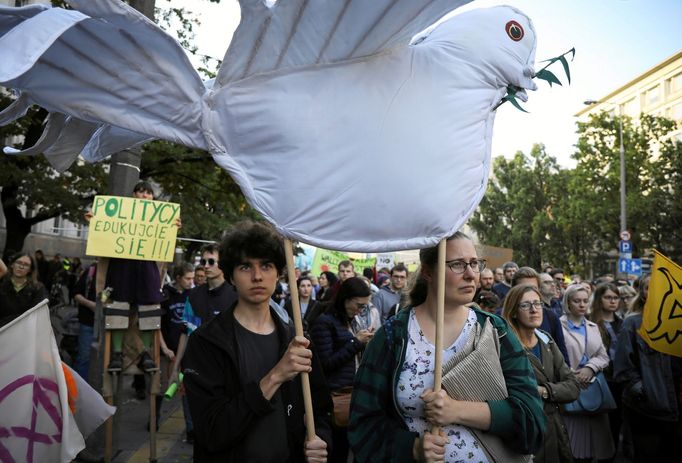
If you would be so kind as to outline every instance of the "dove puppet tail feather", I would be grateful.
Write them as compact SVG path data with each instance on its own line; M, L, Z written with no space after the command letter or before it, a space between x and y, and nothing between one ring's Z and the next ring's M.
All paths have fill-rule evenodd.
M0 7L0 85L13 89L20 97L13 106L0 113L0 123L5 124L24 114L29 105L38 104L49 111L53 122L52 131L45 134L37 145L19 154L34 154L38 151L44 152L57 170L64 170L76 157L66 151L82 151L87 161L94 161L153 138L159 138L202 149L207 148L201 125L205 87L179 44L140 13L121 2L112 0L84 1L70 1L77 10L33 6L21 8ZM63 133L54 135L56 120L62 120Z

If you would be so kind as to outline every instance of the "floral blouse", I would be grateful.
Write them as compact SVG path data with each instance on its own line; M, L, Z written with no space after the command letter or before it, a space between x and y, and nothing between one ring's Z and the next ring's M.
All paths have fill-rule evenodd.
M395 397L404 420L410 431L417 432L421 437L431 426L424 418L424 402L419 398L425 389L433 388L434 380L434 370L433 366L435 346L425 337L420 327L413 308L410 313L408 325L408 341L405 359L400 372ZM464 426L454 424L442 427L450 442L446 446L445 461L452 463L463 462L488 462L486 455L476 439L469 429ZM477 321L475 313L470 310L464 326L458 338L443 353L443 364L447 363L458 351L464 347L469 336L473 334L473 329Z

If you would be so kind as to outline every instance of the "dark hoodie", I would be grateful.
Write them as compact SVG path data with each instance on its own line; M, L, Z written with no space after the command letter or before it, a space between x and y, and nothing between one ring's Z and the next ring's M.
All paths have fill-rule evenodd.
M264 398L257 381L242 385L240 379L239 355L235 332L235 320L233 314L236 304L209 322L203 325L190 336L187 349L182 362L184 370L184 384L188 398L195 431L194 462L237 462L250 461L249 456L258 453L248 446L255 445L257 440L247 438L259 420L272 418L271 414L284 411L286 426L279 431L287 436L289 459L280 458L276 461L304 462L303 448L305 439L304 410L300 376L281 385L278 394L269 401ZM313 354L313 369L310 378L316 433L321 438L327 442L329 453L331 449L330 415L333 405L316 356ZM271 316L275 322L279 343L279 359L283 355L294 335L293 325L284 323L271 308ZM259 443L266 445L282 436L263 436ZM277 404L275 400L281 400L282 404Z

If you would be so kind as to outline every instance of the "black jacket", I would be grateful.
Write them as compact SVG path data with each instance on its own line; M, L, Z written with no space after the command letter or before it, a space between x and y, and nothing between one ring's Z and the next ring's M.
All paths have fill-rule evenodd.
M182 362L184 370L184 381L195 431L194 462L240 462L240 454L246 450L239 446L252 428L255 421L275 410L272 403L264 398L257 381L242 387L240 380L238 347L234 330L235 320L233 314L235 305L199 328L189 337L188 346ZM280 388L286 414L286 431L290 454L289 462L304 461L303 447L305 438L304 409L300 376L292 381L283 384ZM313 369L310 378L316 433L321 438L327 442L329 452L331 448L330 415L333 405L314 352L313 359ZM295 334L292 324L286 324L270 309L280 341L280 358ZM262 442L267 445L266 435Z
M653 350L638 333L642 322L642 314L635 314L625 318L618 336L615 359L613 363L615 380L623 384L623 404L641 414L658 420L676 422L680 419L678 398L679 394L680 370L682 359Z
M353 334L348 326L343 324L333 313L324 313L312 325L310 333L319 355L320 360L329 388L333 391L353 385L356 371L355 361L356 355L364 350L365 346Z
M45 287L39 282L29 282L18 292L16 292L12 283L9 273L0 280L0 327L5 325L25 312L32 308L40 302L48 297Z

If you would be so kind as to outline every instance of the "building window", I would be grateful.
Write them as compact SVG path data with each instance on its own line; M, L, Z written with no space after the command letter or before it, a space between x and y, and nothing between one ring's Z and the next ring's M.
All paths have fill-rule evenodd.
M646 91L645 96L645 106L651 106L656 104L660 102L661 98L660 91L660 85L657 85Z
M682 91L682 72L681 72L676 75L670 79L670 93L675 93L679 91Z
M639 108L637 98L633 98L624 103L623 108L623 114L629 116L636 119L639 115Z
M62 222L61 217L55 217L53 221L53 227L51 231L52 234L59 235L61 234L61 226Z
M679 122L682 121L682 102L681 102L674 105L670 108L670 111L669 115L670 119L674 120Z

